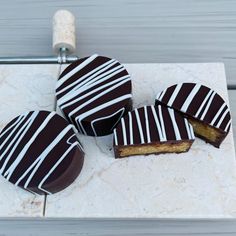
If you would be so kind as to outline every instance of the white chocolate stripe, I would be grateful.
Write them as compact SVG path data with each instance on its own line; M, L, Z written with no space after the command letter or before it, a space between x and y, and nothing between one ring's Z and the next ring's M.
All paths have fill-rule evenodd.
M11 149L11 150L4 162L2 167L0 171L0 173L3 173L5 168L7 164L10 159L11 156L14 152L18 145L21 141L25 134L31 126L35 119L38 113L39 112L33 112L29 119L26 122L21 128L18 132L16 136L13 138L11 142L8 146L4 151L2 154L0 159L4 156L9 149L10 147ZM18 138L19 134L21 136ZM17 140L16 143L15 142L14 144L15 140ZM12 147L10 146L15 145ZM4 175L5 177L5 172Z
M12 163L8 169L4 174L5 178L7 175L7 179L9 180L11 176L15 169L24 157L26 153L39 134L42 132L47 125L51 119L56 113L55 112L51 112L46 118L43 122L35 132L33 135L21 151L14 162Z
M178 84L174 90L174 91L171 96L167 104L167 106L172 106L173 103L179 92L182 87L182 84Z
M91 95L92 95L92 94L104 89L105 88L124 80L124 79L128 79L131 77L129 76L125 76L121 77L108 83L106 83L103 85L81 96L76 99L72 100L72 101L65 104L59 107L62 109L63 109L83 99ZM75 95L77 96L80 94L78 93Z
M217 92L213 92L207 104L206 108L205 108L203 113L200 119L201 120L202 120L206 117L205 116L207 113L211 104L214 97L216 93Z
M170 108L168 108L169 114L170 114L170 118L171 118L174 130L175 136L176 136L176 140L181 140L181 138L178 126L176 122L175 116L174 114L174 110Z
M230 130L228 130L231 123L231 119L230 119L226 126L224 130L226 131L224 132L228 132Z
M107 62L97 67L93 70L86 74L81 77L68 85L62 89L61 89L55 93L57 94L55 95L58 95L72 87L75 86L82 81L88 77L93 78L109 68L117 63L118 62L114 59L112 59Z
M115 89L126 83L130 81L130 79L125 79L111 87L106 90L105 90L92 98L82 104L74 109L74 110L71 111L68 116L70 119L71 121L71 116L89 104L94 101Z
M199 90L201 86L200 84L195 84L194 88L192 90L186 99L184 103L181 108L182 113L183 112L186 112L194 97L197 93Z
M72 95L73 97L75 93L80 93L88 89L93 87L98 84L109 79L114 76L125 70L123 66L122 65L118 65L118 66L98 76L93 79L89 80L86 80L78 84L77 86L72 89L65 95L64 96L71 98Z
M73 124L69 124L69 125L73 130L75 134L74 134L75 136L78 132L78 131Z
M164 91L161 91L163 92L159 92L156 96L156 100L160 100L160 96L161 98L162 94Z
M25 115L21 115L23 116L19 116L17 120L3 132L0 134L0 138L2 138L10 129L11 131L11 128L15 126L18 122L22 121L23 118L25 118Z
M198 118L198 117L206 103L211 95L212 95L213 91L211 90L210 89L207 95L201 104L201 105L197 111L195 115L196 118Z
M161 101L165 94L166 90L165 88L165 90L161 92L159 97L158 100Z
M22 136L23 138L22 131L24 135L24 131L26 132L28 127L30 126L30 121L33 121L30 119L31 118L27 119L25 123L22 126L17 132L13 139L10 142L5 149L4 148L2 154L1 152L0 160L2 159L9 150L11 150L10 154L11 153L14 152L17 145L16 144L18 144L18 142L20 142ZM10 136L8 136L7 139L5 139L1 146L1 151L3 146L3 144L4 146L7 140L8 140ZM8 161L8 158L6 158L5 162ZM17 137L21 136L20 137L20 138ZM15 145L15 140L16 142L16 143Z
M132 95L131 94L128 94L124 95L115 99L111 100L96 107L76 117L75 120L77 123L77 125L81 127L81 129L82 133L87 134L83 126L82 125L81 121L85 118L101 110L110 106L126 99L128 99L132 97Z
M128 113L129 121L129 126L130 140L130 145L133 145L133 130L132 117L132 113L130 112Z
M73 127L74 132L76 129L76 133L82 132L79 126L78 128L76 125L76 122L73 120L71 120L71 124L74 128ZM65 116L64 110L61 110L62 115L64 118L68 120L66 114Z
M77 145L80 149L80 150L84 152L83 146L82 146L77 137L76 134L78 134L78 130L76 129L74 125L70 124L68 126L72 127L70 128L74 131L74 135L73 133L71 137L68 138L70 139L67 139L67 144L74 144L69 141L72 137L76 137L77 141Z
M192 126L189 122L189 127L191 134L192 139L195 139L194 131Z
M161 142L166 141L166 140L163 136L161 127L157 117L156 111L154 107L155 106L151 106L151 108L155 122L155 123L157 127L157 129L160 139Z
M162 106L160 105L159 104L158 109L159 116L161 127L163 138L165 140L167 140L165 128L163 117L162 112Z
M72 134L67 140L66 143L70 145L74 144L70 142L71 139L76 136L76 134Z
M223 103L222 105L214 117L210 124L211 125L213 126L215 122L218 118L221 113L225 107L227 107L226 103Z
M114 131L114 140L116 147L118 145L117 134L117 132L115 128Z
M149 120L147 110L147 106L144 106L144 111L145 119L146 129L147 139L147 143L150 143L151 142L150 133Z
M189 139L193 139L192 134L190 130L190 127L188 122L186 118L184 118L185 126L187 131L188 137Z
M123 116L125 112L125 108L124 107L122 108L116 112L109 116L106 116L106 118L111 117L119 113L120 112L121 112L120 116L114 124L111 129L111 132Z
M26 118L26 116L23 117L23 118L8 135L4 141L0 146L0 151L3 147L8 141L12 136L14 133ZM13 140L10 143L4 153L1 154L0 159L1 160L4 155L5 152L7 152L8 148L10 148L10 147L14 142L20 134L20 133L28 123L29 121L30 123L30 116L25 123L17 132L14 136Z
M93 81L96 82L98 79L98 82L93 84L87 84L82 86L76 90L74 89L67 93L59 99L58 98L58 103L60 106L65 103L67 102L76 96L94 86L107 80L119 73L123 71L125 69L124 68L120 69L115 71L116 72L110 73L106 76L103 74L102 76L98 77L95 78L97 79ZM80 83L79 85L81 85Z
M229 111L227 108L225 111L218 122L219 123L215 126L218 128L219 128L227 114L229 113Z
M102 117L96 119L91 122L91 127L93 131L95 136L97 136L96 129L95 131L94 123L96 123L98 121L104 120L110 118L114 116L120 112L121 112L121 114L117 120L112 127L111 130L112 131L113 129L120 120L123 115L125 111L125 110L126 109L122 108L120 109L116 112L110 115Z
M42 163L54 147L59 144L60 140L61 141L71 128L72 127L68 126L67 127L63 129L53 141L50 145L47 146L47 147L37 158L28 168L20 178L16 181L15 185L18 185L22 179L24 179L30 171L32 171L31 172L24 185L24 188L27 188L34 175Z
M137 109L134 110L135 113L138 126L138 128L140 136L141 142L142 144L145 143L143 131L140 119L139 114Z
M123 137L123 144L126 145L127 145L127 138L126 129L125 125L124 118L121 118L122 131Z
M59 87L67 80L76 73L89 64L99 56L96 54L95 54L91 56L84 61L72 70L69 72L59 80L58 79L57 86L58 87Z
M100 75L92 79L89 79L82 82L72 89L73 90L80 90L78 89L84 86L86 86L86 87L94 83L99 80L105 78L103 77L108 77L108 78L113 76L114 75L118 74L126 69L121 65L120 65L116 66L117 67L111 69Z
M66 151L54 165L47 174L42 180L39 184L38 187L41 190L47 193L47 194L51 194L52 193L42 188L42 186L44 183L49 177L57 167L67 156L73 149L74 147L78 145L78 142L76 142L72 144L71 145Z
M120 129L121 140L122 145L132 145L134 136L141 137L137 142L142 144L147 143L152 143L151 136L151 129L153 128L150 124L150 118L154 119L154 124L156 127L154 138L154 140L158 140L157 136L159 133L159 138L160 142L167 141L165 130L165 120L170 127L174 136L173 139L178 140L186 139L189 140L194 140L195 138L192 126L191 125L186 118L182 118L185 120L182 120L184 127L182 128L187 130L185 132L183 129L183 134L178 126L179 126L178 120L176 119L178 114L171 108L167 108L163 106L159 105L157 107L153 106L144 106L143 108L135 109L133 111L128 113L128 117L122 119L119 127ZM137 130L136 134L133 134L132 114L135 119L134 119L137 123ZM114 138L118 139L117 133L117 129L114 132ZM164 118L162 112L165 111L168 113L163 113L168 117L164 116ZM128 127L129 125L129 135L127 133ZM130 135L129 142L127 138ZM153 116L150 116L152 112ZM183 136L183 138L181 137L181 133ZM116 141L115 146L116 144L118 141ZM141 119L142 116L142 121Z

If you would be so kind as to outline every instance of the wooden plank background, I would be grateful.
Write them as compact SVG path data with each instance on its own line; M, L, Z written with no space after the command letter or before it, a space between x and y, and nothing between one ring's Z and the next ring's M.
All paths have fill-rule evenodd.
M234 66L236 58L236 1L232 0L121 0L82 0L78 1L70 0L40 0L36 1L26 0L10 0L6 1L1 1L0 16L0 27L1 31L0 38L0 56L15 55L44 55L51 54L51 17L56 10L63 8L70 10L74 13L77 19L78 51L78 56L83 56L96 52L114 57L124 62L196 62L223 61L226 65L227 76L230 83L236 82L236 67Z
M65 218L43 220L39 219L25 219L0 220L1 236L45 236L51 235L64 236L124 236L146 236L144 235L153 236L230 236L234 236L236 232L236 223L235 219L229 219L225 220L219 219L212 220L206 219L164 219L164 218L156 220L157 219L118 219L114 220L104 219L97 219L93 218L89 219L63 219Z
M67 9L73 12L77 20L77 52L81 57L95 52L116 58L122 62L216 62L220 61L225 63L228 84L236 84L236 0L230 0L109 0L40 0L36 1L28 0L10 0L1 2L0 15L0 56L48 55L52 53L51 40L52 36L51 17L57 9ZM236 97L236 91L231 91L230 96L231 108L235 107Z

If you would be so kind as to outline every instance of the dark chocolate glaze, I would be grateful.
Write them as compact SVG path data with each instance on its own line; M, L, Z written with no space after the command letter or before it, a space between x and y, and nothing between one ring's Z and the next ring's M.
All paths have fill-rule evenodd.
M189 116L201 121L211 126L219 129L224 132L228 133L230 129L231 123L231 117L229 109L222 97L211 89L203 85L194 83L184 83L180 84L176 84L168 88L157 95L156 100L156 105L160 104L164 104L174 109L184 113Z
M127 114L128 111L132 109L131 80L129 74L121 64L117 60L97 55L92 55L92 56L78 60L67 67L62 73L57 83L56 94L58 105L65 116L70 122L74 124L80 133L93 136L101 136L110 134L123 115Z
M115 154L117 158L116 148L121 146L140 145L149 145L155 143L173 143L185 141L189 141L193 142L195 138L192 126L190 124L187 119L182 116L177 112L172 109L165 106L158 105L160 106L145 106L134 110L127 115L121 119L121 121L114 130L114 142Z
M72 183L79 174L83 166L84 156L83 148L77 138L72 125L69 125L66 120L54 112L42 111L32 111L17 117L7 124L0 134L0 172L7 180L16 185L31 192L39 194L48 194L55 193L62 190Z
M214 146L218 147L225 137L230 130L231 122L231 117L230 113L229 108L225 102L222 97L213 90L203 85L194 83L184 83L180 84L176 84L166 89L157 95L155 103L156 105L163 104L176 110L182 113L188 117L192 117L192 118L212 127L222 134L222 137L215 144L211 142ZM209 142L211 140L205 140Z

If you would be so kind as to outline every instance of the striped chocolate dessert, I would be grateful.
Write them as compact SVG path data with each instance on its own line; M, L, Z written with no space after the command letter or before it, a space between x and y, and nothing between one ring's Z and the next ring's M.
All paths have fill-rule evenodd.
M180 112L186 116L193 127L196 136L201 138L207 142L218 148L228 133L230 129L231 123L231 117L230 113L229 108L225 102L222 97L213 90L203 85L195 83L183 83L181 84L176 84L166 89L157 95L155 105L163 104L176 110Z
M169 107L158 105L160 106L145 106L134 110L124 117L122 119L114 131L114 147L115 157L119 158L136 155L158 154L163 153L176 153L187 152L191 146L195 138L191 124L182 116Z
M133 108L132 107L131 81L130 76L124 67L117 60L97 55L92 55L92 56L78 60L67 67L60 76L56 88L56 94L58 106L69 122L75 125L79 132L86 135L99 136L110 134L123 115Z
M84 154L83 149L77 138L72 125L69 125L66 120L54 112L42 111L32 111L17 117L7 124L0 134L0 172L2 176L12 183L30 192L40 194L51 194L62 190L72 183L79 174L83 166Z

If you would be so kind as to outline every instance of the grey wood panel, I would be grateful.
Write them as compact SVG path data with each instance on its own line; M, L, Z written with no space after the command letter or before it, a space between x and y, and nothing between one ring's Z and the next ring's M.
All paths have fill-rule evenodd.
M197 62L220 61L225 61L228 81L230 83L236 82L236 67L234 66L236 57L236 1L232 0L122 0L82 0L78 1L70 0L40 0L36 1L26 0L10 0L8 1L1 1L0 16L0 55L4 56L11 55L44 55L51 54L51 18L53 14L57 9L64 8L72 11L75 15L77 19L78 51L79 56L84 56L96 52L114 57L124 62Z
M225 220L219 219L191 219L193 220L185 219L137 219L119 219L114 220L104 219L64 219L60 218L56 219L54 218L46 220L38 219L26 219L1 219L0 222L1 235L6 236L22 236L20 235L29 236L41 236L56 235L60 236L64 235L69 236L73 235L84 236L119 236L123 235L132 236L141 236L145 235L154 236L214 236L231 236L236 235L236 225L235 219L229 219Z
M236 148L236 109L235 111L236 103L236 90L230 90L228 91L229 93L229 98L231 111L232 119L233 132L234 138L234 143Z

